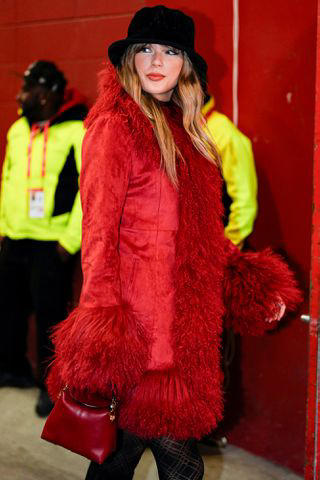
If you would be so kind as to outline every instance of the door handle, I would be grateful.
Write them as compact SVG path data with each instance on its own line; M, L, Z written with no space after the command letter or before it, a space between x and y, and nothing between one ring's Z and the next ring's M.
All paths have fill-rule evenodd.
M306 323L310 323L311 319L310 315L306 314L302 314L300 317L301 320Z

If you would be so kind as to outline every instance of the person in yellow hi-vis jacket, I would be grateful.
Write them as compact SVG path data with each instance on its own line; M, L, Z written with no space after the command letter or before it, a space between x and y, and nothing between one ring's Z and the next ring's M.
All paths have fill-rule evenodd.
M252 149L250 140L234 125L230 119L215 109L215 104L213 96L207 95L205 104L202 111L207 123L207 127L217 146L222 159L222 173L225 181L224 202L226 209L226 218L225 235L236 245L241 248L246 238L252 231L257 212L257 180Z
M26 356L27 318L31 312L35 312L37 329L37 345L40 376L40 393L35 410L39 416L47 416L52 407L44 382L48 360L52 355L52 347L49 337L49 330L67 315L67 292L70 291L72 255L79 251L81 243L81 221L82 217L78 183L80 169L82 140L85 132L83 123L87 110L83 97L75 90L66 88L66 80L62 72L51 62L40 60L30 65L24 74L22 87L17 97L21 110L21 116L8 130L6 152L2 174L0 208L0 298L1 324L0 349L0 386L9 386L25 388L34 384L31 368Z

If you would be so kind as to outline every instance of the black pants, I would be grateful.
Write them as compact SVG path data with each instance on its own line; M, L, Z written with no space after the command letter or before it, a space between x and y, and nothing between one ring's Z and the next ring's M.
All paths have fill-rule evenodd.
M85 480L132 480L135 469L146 447L150 447L156 462L160 480L199 480L203 479L204 471L203 461L198 451L196 440L177 441L171 438L164 437L147 441L126 432L120 432L117 451L111 456L101 465L91 463Z
M66 317L67 298L70 291L71 267L62 261L56 249L56 242L46 242L30 240L13 240L6 238L2 242L0 254L0 301L1 323L0 348L0 372L11 373L18 376L25 375L31 375L30 365L26 357L27 349L28 316L33 312L36 316L38 360L40 384L42 387L49 358L52 356L53 350L48 333L50 328Z

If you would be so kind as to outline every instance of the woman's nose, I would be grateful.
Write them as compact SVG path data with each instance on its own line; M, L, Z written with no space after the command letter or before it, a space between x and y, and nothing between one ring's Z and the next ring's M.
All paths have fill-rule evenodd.
M152 57L152 64L156 66L162 66L163 63L162 58L162 53L160 52L155 52L153 56Z

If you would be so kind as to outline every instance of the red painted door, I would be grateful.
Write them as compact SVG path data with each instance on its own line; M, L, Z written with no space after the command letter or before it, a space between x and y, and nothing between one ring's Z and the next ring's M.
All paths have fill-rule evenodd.
M320 7L320 0L318 6L317 50L316 94L315 124L314 147L314 174L313 197L313 227L312 231L311 260L310 304L310 315L305 318L309 321L309 370L308 393L307 424L306 443L306 457L305 480L315 480L319 479L319 452L320 448L319 419L320 379L320 339L319 335L320 315Z

